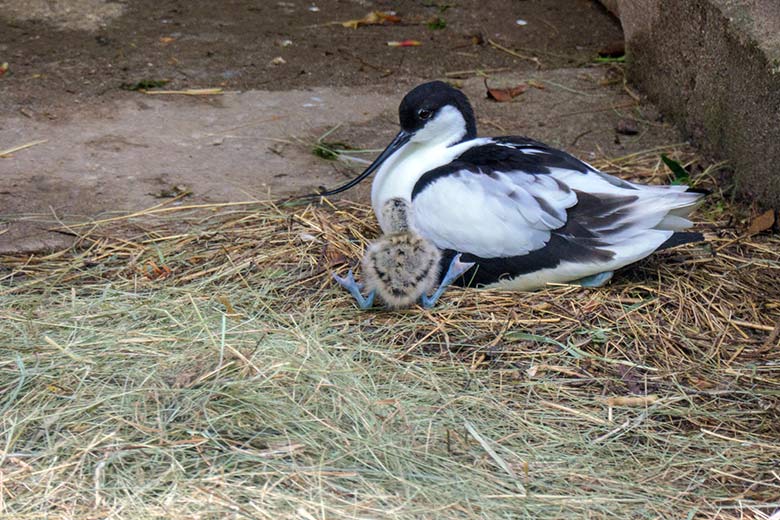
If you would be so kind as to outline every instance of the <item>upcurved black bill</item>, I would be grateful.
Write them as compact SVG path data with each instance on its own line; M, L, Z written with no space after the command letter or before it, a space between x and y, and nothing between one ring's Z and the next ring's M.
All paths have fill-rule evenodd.
M337 188L317 193L312 196L328 196L340 193L349 189L358 184L372 173L390 156L397 150L403 146L408 142L412 134L402 129L385 149L362 173L352 180L345 184Z

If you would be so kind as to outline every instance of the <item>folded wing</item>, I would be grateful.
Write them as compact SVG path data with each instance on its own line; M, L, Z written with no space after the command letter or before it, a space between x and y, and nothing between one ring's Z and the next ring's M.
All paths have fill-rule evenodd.
M679 231L692 225L686 217L701 198L701 194L687 191L686 186L650 186L633 184L600 172L570 155L529 139L513 138L494 138L491 143L471 149L449 164L428 172L419 180L412 194L414 227L441 248L470 254L481 259L519 257L533 253L546 264L591 261L610 269L620 267L650 254Z

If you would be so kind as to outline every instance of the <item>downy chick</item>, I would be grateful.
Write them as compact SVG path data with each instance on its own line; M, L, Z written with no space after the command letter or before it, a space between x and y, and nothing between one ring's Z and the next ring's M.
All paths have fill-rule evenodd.
M382 209L383 221L390 223L392 231L370 244L362 260L362 270L367 288L376 291L385 303L392 308L397 308L409 306L432 290L438 281L439 277L441 254L438 248L412 231L409 220L409 203L404 199L394 198L387 200Z
M365 286L369 291L368 296L363 296L364 284L357 284L351 270L345 278L333 274L334 279L343 287L349 291L363 310L371 307L377 293L390 308L399 308L409 306L419 299L424 307L429 308L433 306L449 284L473 266L472 262L460 262L460 253L452 259L447 272L432 295L427 295L436 285L440 277L441 252L433 243L421 237L412 229L410 221L410 205L407 200L399 198L391 198L382 206L382 219L387 225L388 233L370 244L362 260L362 267L365 280Z

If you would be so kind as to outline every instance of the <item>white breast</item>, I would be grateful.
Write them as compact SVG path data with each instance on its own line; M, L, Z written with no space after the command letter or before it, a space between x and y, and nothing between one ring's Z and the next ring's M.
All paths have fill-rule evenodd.
M390 232L389 223L383 221L381 209L386 201L392 198L400 198L411 202L411 197L415 184L426 172L449 163L468 149L483 143L488 140L483 138L471 140L451 146L440 144L410 142L396 152L381 165L372 184L372 205L382 230L386 233Z

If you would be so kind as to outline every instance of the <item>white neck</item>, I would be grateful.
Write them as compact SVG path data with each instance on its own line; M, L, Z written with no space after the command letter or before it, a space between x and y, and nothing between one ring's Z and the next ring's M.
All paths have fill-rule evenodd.
M389 222L384 222L381 209L387 200L393 198L401 198L411 203L411 196L415 185L426 172L450 162L469 148L489 139L483 138L468 141L449 146L451 139L441 141L437 143L432 141L418 142L411 141L397 151L380 166L372 185L372 205L382 230L386 233L391 232L391 226Z

